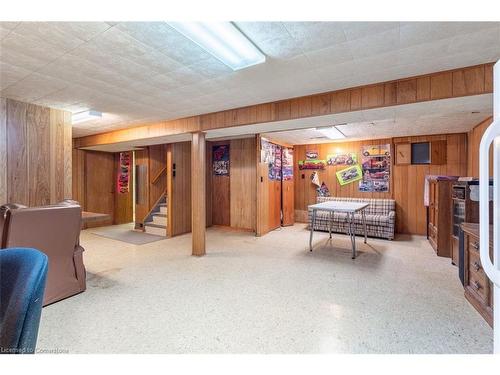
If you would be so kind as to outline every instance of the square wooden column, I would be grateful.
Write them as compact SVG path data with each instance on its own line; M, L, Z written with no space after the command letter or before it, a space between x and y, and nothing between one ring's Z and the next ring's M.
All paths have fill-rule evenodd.
M191 156L191 199L192 221L192 256L205 256L206 217L206 146L205 133L201 132L192 133Z

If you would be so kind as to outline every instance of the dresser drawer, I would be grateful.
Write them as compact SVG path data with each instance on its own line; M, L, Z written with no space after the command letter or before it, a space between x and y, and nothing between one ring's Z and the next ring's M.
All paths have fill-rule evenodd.
M470 236L468 236L468 244L469 252L479 254L479 240L474 237Z
M480 254L475 251L469 251L469 269L474 272L482 274L486 277L486 275L484 275L484 271L480 260Z
M481 268L479 272L469 269L468 276L468 283L469 287L473 290L482 303L488 305L489 303L489 283L487 278Z

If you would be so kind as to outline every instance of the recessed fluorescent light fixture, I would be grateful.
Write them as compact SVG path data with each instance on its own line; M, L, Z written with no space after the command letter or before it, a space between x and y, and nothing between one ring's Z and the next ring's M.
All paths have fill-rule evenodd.
M76 124L93 120L97 119L102 117L102 112L100 112L92 110L88 110L88 111L79 112L72 115L72 124Z
M225 64L233 70L238 70L265 62L266 58L264 54L231 22L169 22L168 24Z
M336 126L333 126L329 127L324 127L316 128L316 130L325 136L330 139L336 140L337 139L343 139L347 137L341 132L341 131L336 128Z

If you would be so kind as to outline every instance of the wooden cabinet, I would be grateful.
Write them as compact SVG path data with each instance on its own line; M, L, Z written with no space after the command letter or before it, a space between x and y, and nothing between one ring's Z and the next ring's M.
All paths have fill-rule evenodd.
M493 325L493 287L482 267L479 252L479 224L473 223L464 223L460 226L464 232L464 286L465 290L464 294L466 298L491 326ZM490 257L492 254L492 234L490 231Z
M395 147L395 163L400 165L407 164L411 164L411 144L409 143L402 143L400 144L396 144Z
M451 230L451 181L445 180L431 179L429 182L429 221L428 225L429 241L436 252L438 256L451 257L451 250L452 250L450 242Z

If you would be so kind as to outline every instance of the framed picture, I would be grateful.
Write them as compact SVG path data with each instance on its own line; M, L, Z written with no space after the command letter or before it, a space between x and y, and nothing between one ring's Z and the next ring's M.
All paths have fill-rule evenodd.
M218 146L213 146L212 151L213 167L213 171L214 175L221 176L229 176L229 168L230 158L229 149L229 145L216 145Z
M358 165L354 165L354 166L346 168L336 172L336 175L339 182L341 186L357 181L362 179L362 174L361 167Z
M390 144L383 145L374 145L362 146L361 150L362 158L361 164L362 166L362 180L359 184L359 191L364 192L388 192L390 185L390 175L391 159Z

